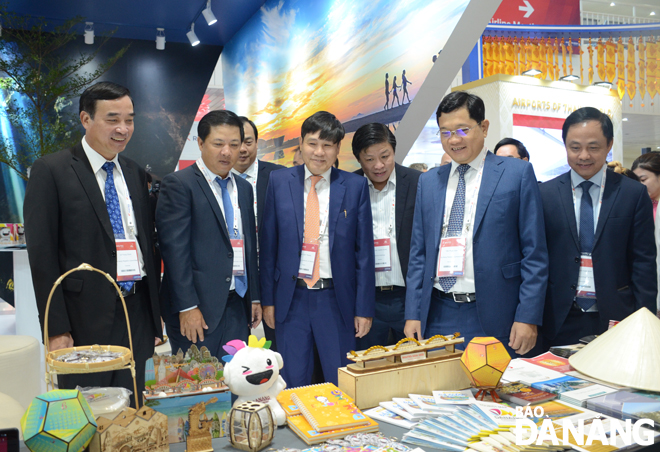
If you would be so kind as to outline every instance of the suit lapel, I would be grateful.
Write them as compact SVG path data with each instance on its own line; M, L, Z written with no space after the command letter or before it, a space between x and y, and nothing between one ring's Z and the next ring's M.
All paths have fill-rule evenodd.
M82 186L85 191L102 226L109 238L114 242L114 235L107 210L106 204L101 193L97 179L85 154L81 144L77 144L73 149L72 167L77 175Z
M302 243L304 231L304 165L300 165L295 171L291 173L291 178L289 182L292 199L294 208L294 212L298 229L297 233L297 237L299 237L299 248L302 248Z
M475 217L475 221L472 233L475 235L482 221L487 208L504 170L501 166L501 162L495 161L495 155L489 152L486 155L486 160L484 164L484 169L480 188L478 198Z
M132 205L136 227L138 230L138 237L139 241L145 238L146 231L140 230L143 222L138 220L142 217L142 206L139 201L141 188L139 182L139 178L120 155L120 160L121 170L127 185ZM145 244L141 242L141 248Z
M202 172L195 162L195 174L200 187L211 207L211 208L215 215L225 239L228 245L230 245L229 236L225 219L219 206L215 196Z
M438 180L438 190L433 191L434 209L434 216L427 221L432 222L434 230L435 246L436 250L439 247L443 222L443 218L445 207L445 201L448 181L451 171L451 165L446 165L438 168L437 172Z
M331 179L330 185L329 208L329 218L328 222L329 226L329 246L330 252L332 252L337 221L338 221L342 204L346 189L344 185L344 179L341 173L337 169L332 168L330 179Z
M253 214L253 208L249 201L248 193L237 183L238 202L241 218L241 222L243 234L241 235L245 238L249 229L249 225L248 216L242 213L247 212ZM240 176L233 179L236 180L241 177ZM250 184L249 189L252 190L252 186Z
M580 245L577 232L577 228L573 198L572 186L570 176L570 171L560 177L558 186L559 198L563 208L571 234L579 251Z
M603 199L598 218L598 221L594 239L594 247L595 247L601 235L612 208L619 192L621 177L616 177L614 172L607 173L603 196Z
M403 215L405 211L407 198L410 182L407 178L405 173L399 172L399 165L395 164L396 178L395 207L395 221L396 237L399 237L403 219Z

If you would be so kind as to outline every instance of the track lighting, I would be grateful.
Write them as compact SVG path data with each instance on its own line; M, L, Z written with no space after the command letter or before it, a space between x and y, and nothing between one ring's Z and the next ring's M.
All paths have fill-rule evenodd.
M84 35L84 40L85 44L91 45L94 44L94 26L93 22L86 22L85 24Z
M165 48L165 41L166 43L165 37L164 28L157 28L156 41L156 46L157 50L164 50Z
M191 28L190 30L186 35L190 42L192 46L197 46L200 42L197 36L194 31L194 23L191 24Z
M203 15L208 25L210 26L216 23L218 21L217 20L211 8L211 0L207 0L207 4L205 9L202 12Z

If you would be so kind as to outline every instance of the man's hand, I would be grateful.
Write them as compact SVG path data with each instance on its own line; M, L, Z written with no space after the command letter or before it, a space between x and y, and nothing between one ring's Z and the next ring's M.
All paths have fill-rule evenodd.
M511 329L509 346L519 355L523 355L530 351L535 346L537 338L537 325L529 324L518 322L514 322Z
M155 337L155 346L158 346L164 343L163 340L163 338L157 337ZM163 331L165 328L164 322L162 318L162 317L160 318L161 324L161 330Z
M414 338L418 340L422 340L421 321L417 320L406 320L404 328L404 334L410 338Z
M252 303L252 315L250 328L257 328L260 323L262 319L262 308L260 303Z
M49 337L49 351L54 351L66 348L70 348L74 346L73 340L69 332L66 333Z
M181 334L194 343L197 343L197 339L204 342L204 330L209 328L208 327L199 308L195 308L188 311L181 312L179 313L180 329Z
M264 322L272 329L275 329L275 319L274 306L263 306L262 309L262 313Z
M354 316L354 322L356 334L355 337L360 338L365 336L369 331L371 327L373 318Z

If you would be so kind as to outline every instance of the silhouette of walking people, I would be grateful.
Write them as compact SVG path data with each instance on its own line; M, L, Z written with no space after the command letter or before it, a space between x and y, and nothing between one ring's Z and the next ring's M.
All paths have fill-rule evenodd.
M395 75L393 79L392 91L393 95L392 104L392 109L394 106L394 100L396 99L399 107L401 104L398 97L397 90L399 87L396 82L397 79Z
M386 103L384 107L384 108L386 111L389 107L389 95L390 91L389 86L389 82L388 78L389 74L387 73L386 72L385 79L385 89Z
M402 84L401 86L403 90L402 100L405 104L405 99L407 95L408 97L408 103L411 103L410 99L409 94L407 90L407 86L408 84L412 84L412 82L408 81L406 77L406 72L407 71L403 70L402 77Z

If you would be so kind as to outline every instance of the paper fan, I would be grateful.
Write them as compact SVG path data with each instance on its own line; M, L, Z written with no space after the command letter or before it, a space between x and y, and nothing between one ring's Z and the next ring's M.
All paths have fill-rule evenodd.
M569 363L578 371L588 376L615 384L648 391L660 392L660 324L660 320L646 308L641 308L587 345L581 350L569 358Z

